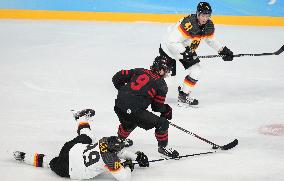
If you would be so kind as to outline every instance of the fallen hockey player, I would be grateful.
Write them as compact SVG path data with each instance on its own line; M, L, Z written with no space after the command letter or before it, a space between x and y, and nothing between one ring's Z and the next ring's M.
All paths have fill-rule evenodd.
M131 179L131 173L134 169L134 164L131 160L136 160L140 167L149 167L148 157L144 153L139 151L135 153L122 149L124 148L124 144L123 140L116 136L104 137L99 140L100 141L95 142L89 122L94 118L95 111L91 109L86 109L73 114L78 123L78 128L77 130L78 136L64 144L58 156L51 159L45 155L36 153L32 154L19 151L13 152L14 159L36 167L42 167L49 168L59 176L79 180L92 178L102 173L107 172L111 173L113 177L120 181L126 181ZM124 163L119 159L125 159Z

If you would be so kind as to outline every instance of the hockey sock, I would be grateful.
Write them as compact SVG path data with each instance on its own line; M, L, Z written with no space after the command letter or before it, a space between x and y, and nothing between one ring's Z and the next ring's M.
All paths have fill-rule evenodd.
M87 121L83 122L79 122L77 132L79 136L81 134L81 130L86 128L90 130L91 130L89 123Z
M119 137L125 139L129 136L132 131L133 130L128 130L124 129L122 125L120 123L118 130L118 132L117 133Z
M43 167L43 157L46 155L42 154L39 154L35 153L34 156L34 161L33 165L36 167Z
M78 135L80 135L84 134L91 138L92 140L92 142L96 142L96 138L94 134L91 129L90 124L86 121L84 122L79 122L78 128L77 131Z
M50 159L43 154L34 153L36 154L34 154L26 153L24 157L24 162L27 164L31 165L35 167L49 167L49 165Z
M198 80L196 80L192 78L188 75L187 75L184 80L183 83L182 89L181 89L184 93L188 94L190 93L192 88L194 88Z
M160 147L163 146L161 147L166 147L168 143L168 131L164 131L162 132L155 132L155 136L158 142L158 146Z

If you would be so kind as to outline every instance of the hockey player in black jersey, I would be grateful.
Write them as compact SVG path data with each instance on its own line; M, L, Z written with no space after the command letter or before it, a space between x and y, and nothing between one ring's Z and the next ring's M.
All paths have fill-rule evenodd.
M120 181L129 181L131 178L131 173L134 169L134 165L131 160L136 160L140 167L149 167L148 157L144 153L139 151L135 153L123 149L124 147L124 143L122 139L116 136L104 137L97 141L91 130L89 122L94 118L95 111L91 109L86 109L77 112L74 116L78 123L78 128L77 130L78 136L64 144L58 156L51 158L44 154L34 153L27 153L20 151L13 152L13 157L17 160L36 167L45 167L49 168L59 176L78 180L89 179L95 177L100 174L106 172L110 173L115 178ZM123 162L120 160L122 159L126 160Z
M195 107L199 104L198 99L193 99L190 95L198 81L201 73L200 60L193 57L197 55L196 50L203 39L211 48L216 50L222 57L224 61L233 61L233 53L230 49L225 46L221 46L218 41L214 37L215 29L214 24L211 20L212 9L209 3L205 2L200 2L197 6L196 14L191 14L185 17L178 22L174 25L170 26L160 45L159 52L161 56L165 56L171 61L174 66L172 76L176 75L176 61L180 61L184 68L184 69L188 71L182 83L178 88L179 93L178 98L179 106L184 104Z
M118 117L121 124L119 125L118 132L118 136L121 138L126 139L137 126L147 130L155 128L155 136L158 142L158 152L167 156L174 157L179 156L178 152L167 147L168 143L168 132L169 124L168 120L172 120L172 109L169 105L164 103L165 101L168 90L164 77L168 75L171 70L171 66L168 61L168 60L161 56L157 56L150 69L139 68L127 70L122 70L118 72L113 76L112 80L115 87L119 91L115 102L114 110ZM161 113L159 117L147 109L149 105L151 105L152 111Z

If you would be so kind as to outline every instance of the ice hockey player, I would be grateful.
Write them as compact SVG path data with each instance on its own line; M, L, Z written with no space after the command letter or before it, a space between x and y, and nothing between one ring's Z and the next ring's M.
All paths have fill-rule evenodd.
M198 58L194 58L194 56L197 56L196 51L202 39L204 39L207 44L218 52L222 57L224 61L233 61L233 53L230 49L225 46L221 46L219 42L214 38L214 34L215 30L214 25L210 18L211 18L212 10L210 4L206 2L200 2L197 6L196 14L191 14L185 17L178 22L174 25L170 26L160 45L159 51L160 55L168 58L171 62L173 67L172 76L176 75L176 60L179 60L183 66L188 72L183 81L182 85L178 87L178 104L183 105L185 104L196 108L199 103L198 99L193 99L190 95L195 86L199 79L201 72L200 61Z
M115 87L119 92L115 101L115 105L114 110L118 117L121 124L119 125L118 132L118 136L123 139L130 140L126 139L137 126L146 130L155 128L155 136L158 142L158 152L169 157L178 157L178 151L168 148L168 134L169 122L172 118L172 109L169 105L164 103L165 101L168 90L164 77L168 75L171 69L171 67L166 60L161 56L155 57L155 59L150 69L138 68L127 70L122 70L118 72L113 76L112 80ZM152 111L161 113L159 116L146 109L151 105Z
M107 172L111 173L118 181L127 181L131 179L131 173L135 167L131 160L136 160L141 167L148 167L149 165L148 158L144 153L139 151L135 153L124 150L124 145L123 140L116 136L104 137L97 142L94 142L94 136L91 131L89 121L93 119L95 111L91 109L86 109L76 113L75 118L78 123L78 128L77 130L78 136L72 140L65 143L57 157L51 159L45 155L36 153L35 154L31 154L19 151L15 151L13 154L16 160L38 167L48 167L59 176L79 180L92 178L102 173ZM121 158L127 161L121 162Z

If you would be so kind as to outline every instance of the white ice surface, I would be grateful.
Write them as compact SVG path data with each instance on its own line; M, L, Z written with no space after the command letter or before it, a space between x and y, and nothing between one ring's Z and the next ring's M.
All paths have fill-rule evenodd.
M149 67L158 52L159 42L168 24L150 23L122 23L55 21L34 21L0 20L0 136L0 181L37 181L64 180L47 169L37 168L15 162L6 151L21 150L31 153L35 151L52 155L56 155L64 142L76 135L76 124L69 109L95 108L97 113L96 120L92 127L98 137L116 134L119 122L113 110L114 102L117 92L111 82L113 74L123 68ZM168 79L169 87L167 102L173 106L173 122L178 125L220 145L228 143L237 137L239 144L235 149L211 155L191 157L177 161L166 161L152 164L150 168L143 169L137 168L133 173L133 180L157 180L232 181L284 181L284 136L272 136L261 134L257 130L262 126L276 124L284 124L284 55L274 56L250 57L235 58L233 62L224 62L219 58L202 60L202 76L193 95L200 100L200 108L196 109L177 108L177 88L186 74L179 63L177 76ZM216 25L216 38L236 53L251 53L274 52L284 44L284 27L249 27ZM211 146L173 127L169 128L169 144L175 148L182 154L210 151ZM143 150L151 159L159 158L153 129L147 132L138 127L129 137L134 140L134 146L129 150ZM202 44L198 51L199 55L216 54L207 44ZM114 180L111 176L104 174L95 179L99 180Z

